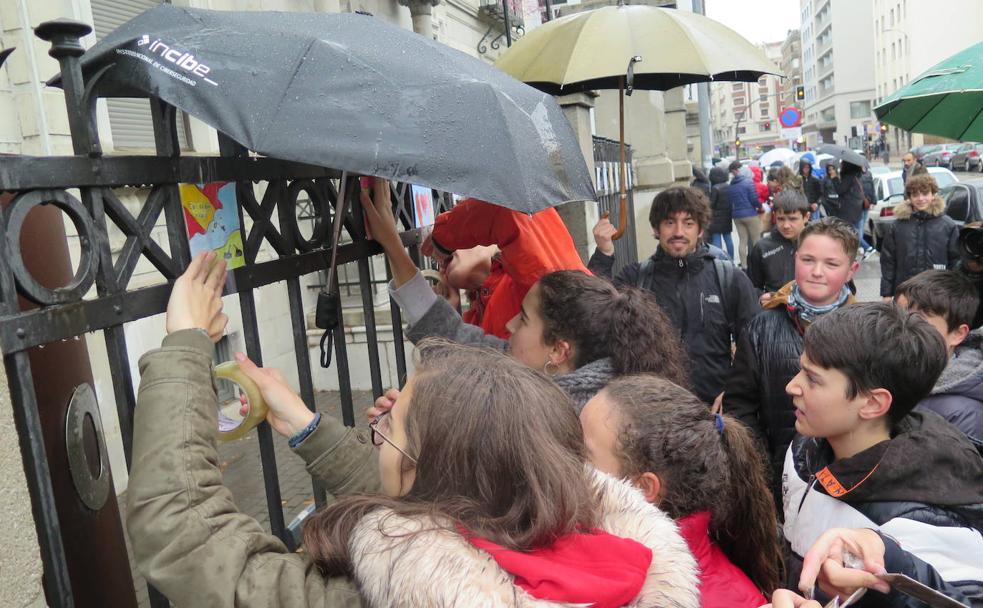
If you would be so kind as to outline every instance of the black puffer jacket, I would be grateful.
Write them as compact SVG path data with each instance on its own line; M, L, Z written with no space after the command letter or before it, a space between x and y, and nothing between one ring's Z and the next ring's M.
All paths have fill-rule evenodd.
M968 605L979 606L983 598L983 508L983 459L962 433L931 412L914 412L902 421L890 440L881 442L849 458L835 460L827 440L797 436L789 449L784 468L785 512L784 534L791 550L787 565L789 580L797 583L801 570L801 558L819 535L831 528L874 528L886 542L885 566L888 572L902 572ZM896 591L886 595L869 591L856 606L866 607L919 608L925 605Z
M653 265L651 276L642 286L652 292L674 326L679 330L692 367L691 379L694 393L703 401L711 403L723 389L731 362L732 338L737 340L748 321L760 310L757 293L744 273L734 268L730 292L723 300L713 261L714 256L704 243L694 253L684 258L672 258L660 246L652 257ZM596 275L611 278L614 257L596 251L587 267ZM641 263L636 262L624 267L614 280L615 286L638 286ZM726 313L722 304L725 299L730 310L730 316Z
M861 220L863 211L863 200L864 196L859 173L852 169L848 171L845 169L839 177L831 179L827 178L824 183L824 191L825 197L824 206L828 215L841 219L852 226L857 224Z
M795 278L794 258L798 243L786 239L776 228L771 231L763 238L756 243L748 255L748 262L747 273L753 285L758 289L770 292L774 292Z
M722 234L729 234L732 230L732 223L731 204L728 193L728 174L723 168L715 167L711 169L709 178L711 184L710 197L711 219L706 231L707 233Z
M803 347L803 336L783 302L774 307L765 310L751 319L737 343L735 357L727 380L723 402L723 411L741 421L751 429L759 439L771 466L772 487L777 498L781 493L780 478L786 451L795 434L795 416L791 398L785 391L785 386L799 371L799 360Z
M944 201L937 196L925 211L915 212L909 201L902 202L893 209L897 219L885 237L880 256L881 276L880 292L882 296L893 296L898 286L907 279L929 269L954 269L959 259L959 249L958 244L959 228L955 221L944 215Z
M811 171L811 165L803 161L803 165L810 167L807 175L799 175L802 185L802 189L807 199L810 204L818 204L822 201L823 195L823 182L814 176Z

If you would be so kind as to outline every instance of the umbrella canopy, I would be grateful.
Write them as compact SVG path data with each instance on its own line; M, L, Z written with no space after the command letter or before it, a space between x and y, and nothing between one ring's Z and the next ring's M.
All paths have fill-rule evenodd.
M869 166L867 159L852 149L837 145L829 144L822 144L817 149L821 156L816 159L822 162L821 155L828 155L833 159L850 163L862 167Z
M634 87L649 90L666 90L690 83L719 80L755 82L763 74L779 74L777 66L767 59L763 51L728 27L707 17L686 11L641 5L620 5L604 7L567 16L548 22L526 34L497 60L496 67L541 90L560 95L595 89L617 89L632 57L641 57L641 62L634 67Z
M773 166L776 162L780 164L790 166L797 154L796 152L788 148L775 148L761 155L758 160L759 166L764 167L768 167Z
M919 76L890 96L874 109L879 120L909 131L937 135L958 140L983 140L983 42L974 45L944 60Z
M593 185L575 135L554 99L457 50L371 17L353 14L211 11L162 5L147 11L112 32L83 56L82 67L87 77L110 65L95 89L100 96L156 96L199 119L260 154L422 185L478 198L528 213L568 201L595 199Z

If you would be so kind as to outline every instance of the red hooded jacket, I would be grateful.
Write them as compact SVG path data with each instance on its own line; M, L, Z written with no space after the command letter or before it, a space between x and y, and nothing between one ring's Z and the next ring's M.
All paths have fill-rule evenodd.
M451 210L438 215L431 235L435 246L446 251L483 246L497 245L500 250L499 264L493 262L491 275L479 289L470 309L464 316L465 321L479 326L488 334L507 339L510 333L504 326L519 312L523 298L535 282L544 275L557 270L578 270L589 273L582 261L567 229L555 209L550 208L531 215L525 214L470 197L463 200Z
M753 182L760 202L763 203L767 201L770 196L770 191L768 186L763 181L762 169L760 167L752 165L750 168L753 175Z
M730 561L723 551L711 538L708 530L711 516L709 512L698 512L676 520L681 533L697 562L700 573L700 595L702 608L757 608L769 603L746 574Z

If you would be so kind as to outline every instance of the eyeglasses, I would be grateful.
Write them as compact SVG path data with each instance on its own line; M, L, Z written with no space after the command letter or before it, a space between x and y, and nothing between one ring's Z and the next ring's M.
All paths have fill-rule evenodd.
M384 442L389 444L416 465L417 459L411 456L405 451L393 442L385 433L389 431L390 426L387 417L390 412L386 411L375 418L369 425L371 443L377 447L381 447ZM386 431L380 430L381 425Z

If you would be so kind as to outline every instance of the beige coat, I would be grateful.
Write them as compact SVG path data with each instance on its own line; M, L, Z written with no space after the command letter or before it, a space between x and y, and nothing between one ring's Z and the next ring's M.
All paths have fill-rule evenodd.
M167 337L161 349L149 352L140 361L142 378L135 418L133 462L127 499L127 524L138 569L177 606L345 607L512 606L520 607L569 606L537 600L516 586L491 558L455 534L443 531L424 531L409 540L391 538L393 532L418 531L428 523L377 510L362 520L353 533L350 545L355 566L354 580L338 577L324 578L306 555L289 553L279 539L267 534L255 520L238 512L228 491L222 484L215 447L216 399L211 372L211 343L200 332L186 331ZM653 561L641 594L630 606L647 607L698 608L696 565L674 523L627 484L598 473L595 479L603 491L601 529L636 540L653 549ZM378 475L371 447L361 432L345 428L335 420L324 416L320 428L298 448L312 474L319 476L333 495L378 490Z

